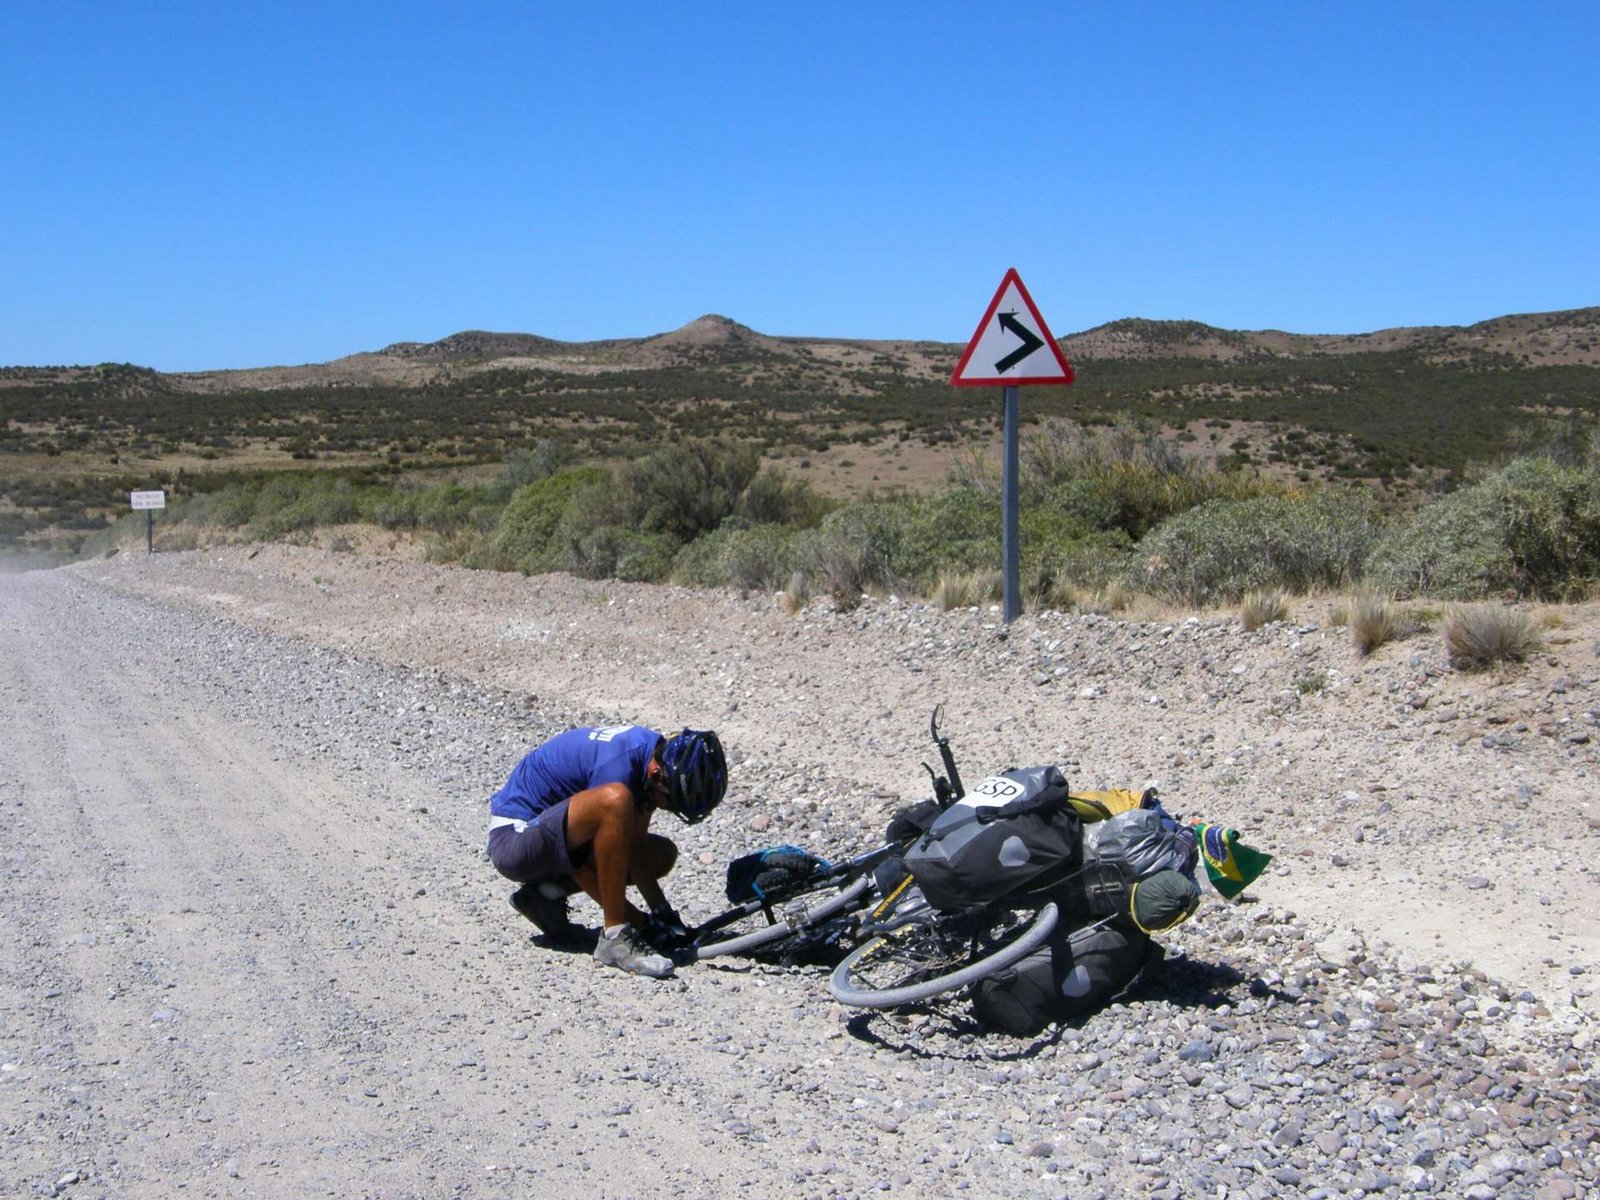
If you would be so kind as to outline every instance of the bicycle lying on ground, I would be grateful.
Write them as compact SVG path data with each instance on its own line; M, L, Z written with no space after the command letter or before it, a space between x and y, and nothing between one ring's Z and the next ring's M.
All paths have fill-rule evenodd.
M864 1008L888 1008L925 1002L977 983L1016 965L1050 942L1063 918L1063 902L1053 888L1008 894L999 901L950 911L937 908L914 890L901 903L876 910L859 924L856 934L865 939L836 966L830 978L830 991L841 1003ZM1065 938L1069 954L1074 943L1084 944L1118 915L1110 911L1073 929ZM1074 887L1080 881L1067 876L1058 887ZM1087 874L1093 868L1079 868L1073 875Z
M755 889L754 894L689 931L691 944L697 959L746 954L759 950L778 951L781 943L802 944L809 939L836 942L847 934L865 910L876 906L905 886L908 877L898 864L908 845L921 831L908 825L899 837L892 825L883 845L844 861L832 864L817 859L814 869ZM930 734L942 758L943 775L924 765L932 780L933 797L918 807L929 812L943 812L965 794L949 742L940 732L943 705L936 708L930 721Z
M1065 776L1054 766L1007 769L966 791L947 738L940 733L941 705L929 723L945 772L926 766L934 797L896 812L881 846L833 865L794 845L769 848L730 862L727 893L732 907L689 932L688 956L704 959L755 954L789 964L830 964L829 991L844 1005L874 1009L922 1004L963 989L979 1021L1003 1032L1031 1036L1050 1023L1083 1017L1129 993L1163 961L1155 936L1187 920L1199 906L1198 867L1222 897L1232 900L1265 869L1272 856L1242 844L1237 830L1199 821L1182 824L1165 811L1155 790L1070 791Z
M1098 792L1069 796L1065 778L1054 768L1028 768L986 778L967 794L947 738L940 733L941 708L934 711L929 730L945 768L942 776L929 767L934 797L898 814L882 845L836 865L820 862L804 873L780 876L691 932L698 959L758 952L799 954L812 946L836 950L829 990L841 1002L855 1007L884 1008L920 1003L991 978L1050 946L1049 953L1070 958L1118 920L1126 924L1136 883L1127 863L1085 852L1080 810L1087 812ZM949 854L966 860L967 878L946 878ZM840 960L836 951L855 942ZM1141 802L1129 792L1124 803ZM1135 939L1150 931L1139 925Z

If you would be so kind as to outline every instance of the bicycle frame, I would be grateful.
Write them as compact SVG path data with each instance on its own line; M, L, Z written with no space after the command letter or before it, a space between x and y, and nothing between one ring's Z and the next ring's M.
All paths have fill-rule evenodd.
M858 910L866 906L876 868L905 851L905 842L889 841L880 846L771 892L737 904L690 930L690 945L705 957L744 951L773 943L831 920L853 918ZM942 810L966 794L948 741L939 730L944 705L938 705L930 721L930 735L938 748L945 773L941 776L923 763L933 781L934 800ZM718 935L758 913L764 915L767 925L750 933L718 939ZM838 891L822 899L813 898L836 887Z
M690 930L691 944L698 947L707 943L709 936L759 912L766 914L769 924L778 925L783 918L783 910L799 898L823 891L834 885L845 890L857 882L867 882L876 867L903 849L898 843L887 843L877 848L827 868L767 895L759 896L731 907Z

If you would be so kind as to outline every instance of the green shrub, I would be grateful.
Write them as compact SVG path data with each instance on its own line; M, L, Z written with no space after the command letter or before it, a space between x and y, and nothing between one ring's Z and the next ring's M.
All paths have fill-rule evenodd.
M313 526L320 527L349 523L359 519L360 512L356 488L346 479L336 479L326 482L319 480L302 501L308 508Z
M552 566L591 578L603 578L616 573L619 562L628 573L618 578L664 578L676 553L685 544L719 527L735 510L759 467L758 449L717 440L665 445L641 460L574 487L548 543L547 559Z
M1064 588L1098 590L1126 579L1134 567L1137 553L1123 538L1113 535L1102 535L1046 544L1035 552L1028 537L1024 535L1024 572L1053 589Z
M417 498L414 492L394 490L385 490L368 497L365 507L368 518L381 527L393 530L417 528Z
M941 574L995 570L1001 566L1002 514L1000 500L966 488L951 488L927 497L879 502L887 513L891 508L898 513L898 533L888 565L891 574L922 589L930 588Z
M277 527L281 524L287 528L294 528L294 516L281 516L294 508L301 497L301 480L298 475L280 474L268 478L255 490L250 522L252 532L259 535L272 536L266 531Z
M419 490L415 498L417 527L430 532L442 533L470 529L481 529L486 519L484 495L477 489L454 483L430 486Z
M1356 489L1321 492L1305 499L1261 498L1240 501L1214 500L1173 517L1138 545L1138 565L1128 579L1135 586L1176 602L1199 605L1236 601L1249 591L1276 586L1298 594L1317 586L1336 586L1358 575L1377 531L1377 503L1370 494Z
M315 528L360 521L368 500L363 490L349 479L339 475L282 473L268 478L257 485L234 486L209 496L196 506L196 519L211 520L229 527L247 523L251 536L269 540ZM240 521L248 506L249 521Z
M232 529L240 528L249 524L254 516L258 488L249 484L234 484L218 491L194 496L185 507L181 518L184 522Z
M1311 695L1320 693L1326 690L1329 680L1328 672L1320 669L1311 671L1295 679L1295 687L1297 692L1302 695Z
M1025 512L1044 510L1061 523L1083 530L1110 530L1123 528L1123 509L1120 500L1097 479L1081 478L1061 481L1029 498L1024 508Z
M573 573L592 579L614 578L634 582L659 582L667 578L679 545L670 535L659 533L643 533L629 527L612 525L596 528L584 534L569 546L565 568Z
M608 537L596 538L600 530L635 527L634 506L622 490L612 472L602 470L597 477L574 486L548 543L547 557L552 569L563 570L590 578L605 578L604 549L612 543ZM602 553L596 559L596 548Z
M692 586L706 587L727 586L775 591L792 579L796 562L794 544L799 532L781 525L764 524L747 527L728 525L683 547L674 559L670 575L673 580Z
M609 478L607 472L594 468L579 468L557 473L517 488L502 511L490 542L489 561L499 569L514 569L529 574L555 570L562 565L562 555L556 535L575 495L601 484Z
M800 528L816 527L831 506L808 482L790 475L779 467L769 466L752 479L739 499L736 510L738 515L751 525L784 525Z
M1122 417L1109 426L1091 429L1064 421L1048 421L1038 432L1025 439L1020 451L1021 493L1028 504L1041 504L1079 523L1084 530L1121 531L1135 541L1175 514L1215 499L1237 500L1287 494L1283 486L1250 474L1207 470L1152 426Z
M541 440L534 447L515 451L506 458L502 472L490 485L488 490L492 499L504 504L519 488L547 479L561 470L561 458L555 446L549 440Z
M894 502L869 502L846 506L829 514L817 529L803 531L795 541L794 550L800 569L838 600L848 602L870 589L895 587L902 581L895 564L904 559L906 504Z
M1421 508L1376 546L1367 567L1372 582L1399 595L1428 595L1446 599L1469 600L1504 594L1547 599L1561 599L1600 575L1600 470L1565 468L1545 459L1520 459L1479 482Z
M644 533L667 535L681 545L715 529L734 511L755 476L760 462L758 446L720 441L702 441L665 447L620 470L619 488L628 501L628 521Z
M268 479L257 492L249 529L253 536L265 540L274 540L292 532L309 529L315 525L311 486L305 478L299 475L281 474Z
M931 496L862 501L833 510L816 530L807 531L794 540L792 562L823 589L843 596L880 588L899 588L932 595L944 578L998 572L1002 566L1002 517L1000 499L969 487L953 486ZM1082 525L1051 511L1024 506L1019 516L1021 567L1029 595L1047 595L1058 584L1100 587L1125 572L1131 555L1126 537L1117 533L1086 532Z

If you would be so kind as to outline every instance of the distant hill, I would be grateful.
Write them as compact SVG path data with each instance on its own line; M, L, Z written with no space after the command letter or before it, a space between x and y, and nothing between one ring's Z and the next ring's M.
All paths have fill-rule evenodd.
M419 386L490 370L549 370L577 374L687 366L735 369L782 361L847 372L894 360L911 377L946 376L963 346L945 342L804 337L763 334L726 316L709 314L675 330L647 337L566 342L534 334L463 331L430 343L402 342L323 363L169 375L179 389L206 392L339 385ZM1403 327L1358 334L1300 334L1222 329L1195 321L1125 318L1059 339L1064 351L1073 363L1180 360L1242 362L1404 352L1429 362L1465 364L1498 360L1508 365L1600 365L1600 307L1555 312L1504 316L1466 326Z
M1370 353L1413 352L1427 361L1461 363L1492 356L1539 365L1600 365L1600 307L1575 310L1499 317L1469 326L1402 327L1361 334L1339 335L1303 335L1272 331L1230 331L1190 321L1158 321L1134 318L1116 321L1060 340L1065 351L1084 360L1190 358L1230 362L1255 358L1303 358Z
M84 367L0 367L0 531L88 527L153 479L196 490L238 473L337 468L393 474L487 472L529 448L544 446L565 462L614 462L674 440L725 437L754 443L836 495L938 484L958 455L996 438L998 396L990 389L951 388L947 380L963 346L950 342L776 336L713 313L656 336L569 343L531 333L462 331L432 342L400 342L322 363L170 375L123 363ZM1497 317L1468 326L1409 327L1346 335L1226 330L1195 321L1122 319L1065 337L1060 343L1078 371L1074 387L1030 387L1022 409L1025 422L1059 418L1094 427L1129 417L1162 429L1191 456L1223 467L1265 472L1300 484L1361 483L1405 503L1457 482L1476 467L1536 448L1569 457L1588 454L1600 425L1600 308Z

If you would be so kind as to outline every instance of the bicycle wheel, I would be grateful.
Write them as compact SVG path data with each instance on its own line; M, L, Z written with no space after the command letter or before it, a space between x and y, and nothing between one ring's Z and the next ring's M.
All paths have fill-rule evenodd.
M734 922L707 935L707 941L697 947L696 956L700 959L744 953L774 943L860 906L862 898L871 886L870 878L860 877L853 880L841 891L831 894L813 891L779 902L772 907L772 922L749 929L751 922L766 921L766 910L759 907L740 915Z
M985 914L979 919L941 914L930 908L898 915L904 923L858 946L837 966L830 979L830 993L842 1003L856 1007L885 1008L922 1002L975 982L1020 960L1046 941L1057 923L1058 909L1052 902L1039 909L1007 910Z

